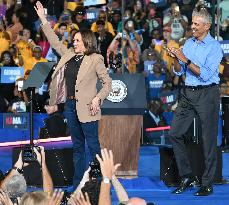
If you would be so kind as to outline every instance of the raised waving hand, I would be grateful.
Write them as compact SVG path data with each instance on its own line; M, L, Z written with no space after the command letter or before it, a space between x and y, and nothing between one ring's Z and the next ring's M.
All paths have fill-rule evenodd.
M44 8L40 1L37 1L35 6L34 7L35 10L37 14L42 22L42 24L45 24L47 21Z

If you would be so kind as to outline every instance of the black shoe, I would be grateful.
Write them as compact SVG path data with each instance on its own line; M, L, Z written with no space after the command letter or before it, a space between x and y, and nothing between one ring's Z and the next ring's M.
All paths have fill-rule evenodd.
M190 187L195 186L198 184L198 179L196 178L183 178L181 182L181 183L178 188L173 191L172 190L172 194L178 194L183 193L186 189Z
M210 184L209 186L201 186L199 190L193 195L197 196L207 196L213 193L213 188Z

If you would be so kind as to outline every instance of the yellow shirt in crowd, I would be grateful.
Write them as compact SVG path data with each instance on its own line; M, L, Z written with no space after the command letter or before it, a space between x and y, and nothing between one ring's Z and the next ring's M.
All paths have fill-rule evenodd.
M77 6L83 5L83 0L80 0L80 2L70 1L72 0L66 0L67 5L67 9L68 9L74 12L74 10L75 10Z
M111 23L106 21L105 24L105 29L109 32L114 36L115 36L115 33L113 27ZM91 27L91 29L93 32L97 32L98 31L97 28L96 22L94 22Z
M4 31L0 32L0 56L1 54L1 53L9 49L10 43L10 37L8 33Z
M42 57L40 58L42 59L38 60L35 58L31 56L32 57L24 58L23 59L24 63L23 68L24 66L24 71L25 78L29 77L27 76L29 75L25 75L25 74L28 70L32 70L36 63L41 62L48 62L48 60Z
M168 53L163 50L162 54L161 52L162 56L162 59L166 62L168 70L171 71L171 67L174 61L174 59L168 55ZM167 47L170 47L179 48L179 44L173 40L171 40L167 43Z
M71 26L67 24L67 31L69 34L72 29L76 29L79 30L79 28L77 24L73 23L72 22ZM60 23L56 23L54 26L54 28L53 28L56 33L58 31L58 27Z
M24 59L33 57L32 56L32 48L30 47L28 42L21 40L19 41L18 41L16 45L18 49L18 52L21 53L21 54L23 58Z

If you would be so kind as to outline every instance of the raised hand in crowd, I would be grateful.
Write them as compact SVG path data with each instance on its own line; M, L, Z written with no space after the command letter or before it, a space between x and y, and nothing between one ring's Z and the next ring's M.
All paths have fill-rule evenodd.
M121 164L114 164L113 155L113 154L112 150L109 150L109 152L106 148L101 150L101 156L103 157L100 157L97 153L96 157L98 160L99 161L102 174L103 178L106 177L108 177L111 181L113 174L114 176L115 172Z
M20 151L18 158L18 159L14 165L14 167L17 167L18 169L22 169L24 165L22 158L22 151ZM26 165L28 165L27 163Z
M13 203L7 193L5 193L1 188L0 190L0 204L3 205L13 205Z
M79 195L73 194L71 198L71 200L69 200L68 204L75 205L91 205L89 197L87 193L88 192L85 192L85 196L80 190L80 194Z
M21 174L22 174L23 168L24 167L29 165L28 163L24 163L22 159L22 150L19 154L18 159L11 170L10 171L5 178L1 181L0 186L0 188L3 188L4 190L5 185L9 179L10 180L14 175Z
M76 196L78 197L80 195L82 187L84 187L85 183L89 181L89 173L91 169L90 165L89 167L85 172L81 181L80 182L80 183L74 192L71 196L69 200L70 202L72 197L76 197Z
M60 205L64 195L64 193L61 189L58 189L54 190L54 191L52 195L48 197L48 201L46 205Z
M37 160L40 165L43 166L41 165L45 163L45 154L44 147L42 146L37 147L39 148L34 147L34 152L35 152L37 156Z
M112 176L115 175L115 172L120 165L121 164L116 164L115 166L113 159L113 154L111 150L108 151L107 149L102 149L101 152L101 158L97 153L96 157L98 160L100 164L101 171L103 178L102 182L101 183L100 193L99 197L99 201L98 205L109 205L113 204L111 202L110 191Z
M37 1L36 3L36 7L35 5L34 8L37 13L37 14L39 17L42 23L43 24L47 23L47 21L44 8L40 1Z
M39 146L38 149L35 147L34 150L37 156L37 160L41 167L42 172L43 184L43 188L44 192L48 193L50 195L52 192L53 194L53 182L50 174L46 164L45 157L45 151L43 146Z

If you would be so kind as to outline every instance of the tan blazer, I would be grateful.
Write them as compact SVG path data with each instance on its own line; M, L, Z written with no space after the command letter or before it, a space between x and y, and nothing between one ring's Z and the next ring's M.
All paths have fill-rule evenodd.
M103 58L100 54L93 54L89 56L85 55L82 62L78 72L77 79L75 84L75 88L76 108L78 117L80 122L87 122L99 120L101 117L101 110L93 117L90 113L90 104L93 98L96 96L100 98L102 102L108 95L111 90L111 79L105 66ZM52 105L56 104L55 98L57 94L59 95L57 88L58 86L58 82L57 78L58 74L65 65L75 54L72 49L67 49L65 45L60 42L58 38L48 23L44 24L46 25L42 25L42 28L51 45L61 56L59 63L58 63L52 76L52 81L50 85L50 99L49 104ZM98 79L100 80L102 85L102 89L97 93L96 84ZM66 88L65 84L60 86Z

